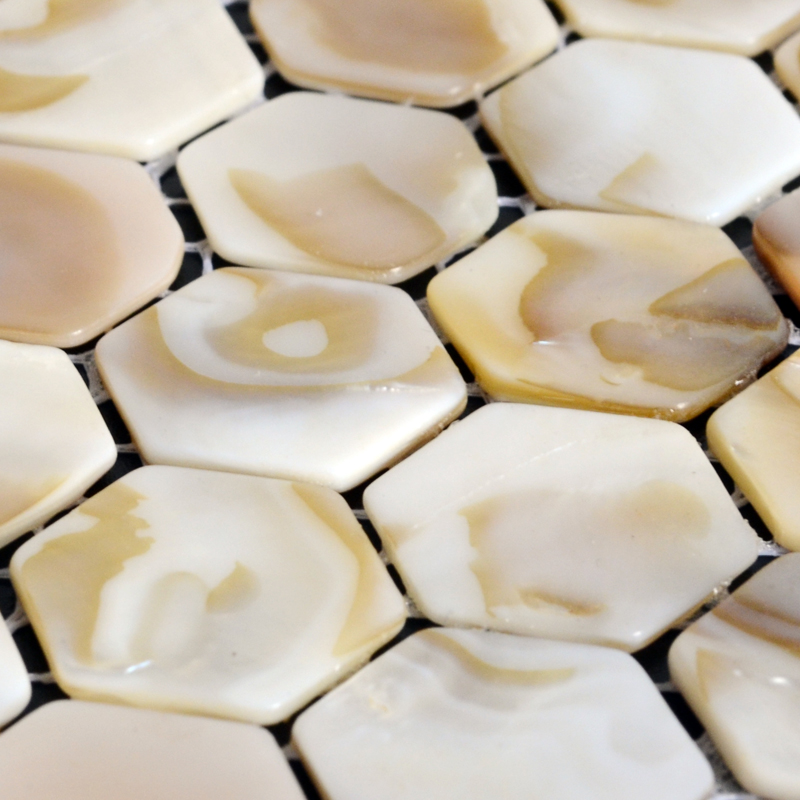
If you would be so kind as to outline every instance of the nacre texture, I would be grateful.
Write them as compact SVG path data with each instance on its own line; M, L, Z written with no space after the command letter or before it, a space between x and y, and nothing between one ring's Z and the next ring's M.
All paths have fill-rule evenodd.
M777 541L789 549L800 550L800 492L797 487L800 470L800 353L795 353L713 414L709 420L707 434L709 446L755 508Z
M582 35L648 41L658 44L669 44L727 51L747 56L755 56L778 43L789 34L800 27L800 2L795 0L665 0L556 0L571 25Z
M398 289L361 282L252 269L228 267L193 282L105 336L97 347L97 361L102 375L147 462L247 472L323 484L340 491L350 489L438 432L462 411L467 400L464 379L409 296Z
M166 290L177 274L183 257L184 242L181 230L146 171L135 163L117 158L0 144L0 338L61 347L80 346L117 323Z
M4 621L0 615L0 729L25 709L31 697L31 685L27 671L14 641Z
M11 577L60 686L72 696L270 724L283 720L362 663L401 628L406 616L405 603L369 541L342 497L323 487L211 471L152 466L129 473L27 542L13 555Z
M154 159L258 98L263 84L263 70L217 0L10 0L0 2L0 140L24 144L99 152L142 160Z
M780 80L796 97L800 97L800 33L793 35L774 52L774 64L775 70Z
M53 798L60 800L145 800L218 800L223 797L245 800L303 800L303 794L270 732L240 723L76 701L57 701L40 708L0 736L0 773L3 777L3 800L26 800Z
M549 54L558 43L558 26L543 0L252 0L251 15L256 29L280 72L296 84L309 88L334 90L386 100L442 107L454 106L474 98Z
M487 800L499 797L515 800L546 796L549 800L702 800L714 786L710 767L633 658L610 649L482 632L439 629L420 632L390 650L297 718L292 739L327 800L405 800L412 797L434 800Z
M773 800L798 800L800 792L800 553L782 556L759 572L712 611L693 624L677 638L669 653L669 664L672 677L707 730L731 770L746 790Z
M181 153L177 168L215 250L231 261L251 266L272 267L395 284L442 260L482 235L494 222L498 213L496 185L491 170L463 122L441 112L297 91L273 100L194 142Z
M664 219L574 211L542 211L522 219L434 278L428 286L428 299L435 318L472 369L482 387L496 399L533 402L651 416L678 421L690 419L753 379L759 367L783 351L788 335L787 324L765 286L729 238L715 227Z
M739 513L696 440L675 423L565 409L498 403L479 409L372 483L364 493L364 506L409 593L425 615L438 624L496 629L510 633L608 644L634 652L703 603L721 583L745 570L757 557L757 537Z
M755 62L730 54L621 41L589 39L576 42L497 91L480 105L483 121L539 205L674 217L718 225L725 224L800 173L800 119L786 99Z
M115 463L117 456L116 446L82 378L65 353L54 348L0 341L0 373L2 377L0 396L0 548L40 524L75 501Z
M771 205L756 218L752 234L753 244L760 259L780 283L792 299L796 306L800 307L800 190L796 190Z

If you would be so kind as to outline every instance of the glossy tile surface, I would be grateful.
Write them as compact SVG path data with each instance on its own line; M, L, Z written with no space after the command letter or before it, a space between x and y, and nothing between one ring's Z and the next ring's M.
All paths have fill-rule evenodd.
M640 667L627 655L607 649L474 631L427 630L405 640L300 716L294 727L294 742L328 800L404 800L415 797L437 800L487 800L498 797L520 800L543 796L555 800L641 800L701 800L711 791L714 780L707 762L675 719Z
M352 281L232 267L201 278L110 333L98 344L97 357L103 378L147 461L269 475L324 484L341 491L350 489L436 433L461 412L467 399L464 381L425 319L407 295L394 288Z
M608 644L632 651L642 647L703 602L721 582L732 578L756 560L758 539L742 517L694 438L674 423L570 410L496 403L475 412L370 485L364 495L365 508L414 601L431 620L444 625L490 628L512 633Z
M774 67L779 78L796 97L800 96L800 33L792 36L777 49L774 55Z
M198 140L181 153L177 167L188 193L195 204L214 249L230 261L250 266L273 267L394 284L418 273L480 237L497 218L497 193L492 172L465 125L444 113L335 96L296 92L272 101Z
M257 31L281 73L296 84L309 88L338 90L379 99L440 107L455 106L473 98L544 57L556 47L559 28L542 0L253 0L250 11Z
M145 170L129 160L43 149L0 145L0 318L0 338L65 347L81 345L106 330L166 290L178 272L183 256L184 241L180 228Z
M434 278L428 289L429 304L438 322L470 366L483 388L496 398L653 416L678 421L688 420L754 378L759 367L782 351L788 336L787 326L771 295L730 239L714 227L663 219L569 211L543 211L525 217Z
M717 410L709 420L707 434L710 447L756 509L777 541L786 548L800 551L800 496L797 479L800 468L800 354L795 353L734 399Z
M40 524L73 502L114 464L117 456L116 446L81 376L64 353L53 348L0 341L0 373L2 377L0 396L0 547Z
M796 800L800 795L800 611L800 554L792 554L780 558L759 572L729 598L686 630L675 642L670 651L669 659L671 676L707 729L731 770L748 791L775 800Z
M503 87L480 105L483 121L539 205L666 216L723 225L800 173L800 121L793 109L761 69L748 59L728 54L621 41L583 39Z
M153 159L255 100L261 90L264 78L259 64L217 0L106 0L4 0L0 9L0 141L107 153L142 160Z
M74 701L59 701L39 709L0 736L0 773L3 777L3 800L31 800L35 798L58 798L62 800L93 800L112 797L116 800L217 800L222 797L250 800L303 800L303 795L271 734L251 725Z
M12 560L12 579L60 685L70 696L224 717L267 724L283 720L356 667L396 633L405 621L405 603L343 498L321 487L254 477L168 467L146 467L125 476L22 546Z
M778 200L757 216L753 230L753 243L760 259L791 297L796 306L800 306L800 189Z
M31 684L26 669L16 645L2 617L0 617L0 729L24 710L31 697Z
M748 56L758 55L800 27L800 2L795 0L687 0L556 0L570 22L581 35L635 40L727 51Z

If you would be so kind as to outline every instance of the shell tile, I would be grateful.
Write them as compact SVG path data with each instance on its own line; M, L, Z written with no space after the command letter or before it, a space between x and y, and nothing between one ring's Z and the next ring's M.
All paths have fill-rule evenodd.
M11 635L1 616L0 619L0 729L24 710L31 697L31 684L23 661Z
M442 107L454 106L474 98L546 56L558 43L558 26L543 0L252 0L251 13L255 27L279 70L292 81L307 88L337 90L379 99Z
M0 9L0 141L99 152L145 160L155 158L247 105L261 94L264 73L218 0L4 0Z
M761 260L789 294L796 306L800 306L800 190L797 190L771 205L757 217L753 230L753 243Z
M736 55L623 41L588 39L571 45L497 91L481 104L482 119L539 205L666 216L722 226L800 173L800 122L795 111L761 69L751 61Z
M170 467L145 467L123 477L21 547L12 559L11 577L60 685L70 696L224 717L266 724L282 721L364 661L402 627L406 614L404 601L342 497L325 488L256 477Z
M544 797L554 800L641 800L702 800L714 786L710 767L631 656L603 648L515 637L496 633L439 629L420 632L385 654L297 718L292 739L323 794L328 800L405 800L411 796L440 800L481 800L497 796L513 800Z
M108 334L96 348L100 371L147 462L255 473L322 484L341 491L350 489L436 433L460 413L466 402L466 388L459 372L414 303L400 290L368 283L245 268L227 268L199 279Z
M57 797L61 800L84 800L113 797L118 800L216 800L225 796L241 800L303 800L303 794L270 732L239 723L77 701L58 701L37 710L0 736L0 773L3 777L3 800L26 800Z
M658 417L678 421L688 420L754 378L759 367L783 351L789 328L765 286L728 237L714 227L672 220L572 211L541 211L522 219L434 278L428 289L428 301L437 321L469 364L481 385L495 398L586 408Z
M461 122L443 113L336 96L297 92L278 98L190 144L179 156L178 168L184 184L199 213L214 249L231 261L251 266L272 267L395 284L442 260L482 235L498 217L496 181L471 135Z
M0 372L3 376L0 394L0 547L40 524L73 502L114 464L117 454L115 444L90 394L78 372L62 351L47 347L0 341Z
M442 625L489 628L519 634L609 644L631 651L639 649L704 602L718 585L745 570L757 557L757 537L739 513L698 444L684 429L674 423L571 410L497 403L478 410L372 483L364 493L364 505L409 593L426 616Z
M674 643L668 655L671 675L708 731L731 770L748 791L775 800L796 800L800 795L800 619L800 553L782 557L759 572L726 600L683 632Z

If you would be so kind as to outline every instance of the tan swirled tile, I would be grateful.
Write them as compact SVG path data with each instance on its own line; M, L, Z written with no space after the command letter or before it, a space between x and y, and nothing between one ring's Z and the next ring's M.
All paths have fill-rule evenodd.
M442 800L501 797L512 800L546 797L550 800L641 800L703 800L713 788L711 768L632 657L606 648L509 636L500 633L439 629L420 632L384 654L300 716L293 729L293 742L327 800L403 800L413 797Z
M800 551L800 492L797 487L800 470L800 354L795 353L713 414L709 420L707 432L709 446L758 512L777 541L786 548Z
M283 720L359 665L399 630L406 616L404 601L345 501L333 491L313 485L202 470L152 466L130 473L27 542L12 558L11 575L60 686L71 696L225 717L266 724Z
M231 261L251 266L280 268L395 284L438 262L482 235L498 217L497 192L493 174L465 125L445 113L335 96L298 92L282 96L199 139L181 152L177 168L215 250Z
M169 286L180 268L185 243L180 228L145 170L135 163L117 158L7 145L0 146L0 338L65 347L83 344L146 304Z
M17 716L27 705L31 696L31 685L25 665L10 633L0 615L0 728Z
M62 351L47 347L0 341L0 373L3 379L0 394L0 547L38 525L73 502L114 464L117 455L116 446L81 376Z
M467 389L457 369L411 298L399 289L360 282L255 269L227 268L197 280L111 332L98 343L97 358L102 375L146 461L252 473L319 483L344 492L437 433L464 409Z
M775 800L796 800L800 793L800 554L789 554L778 559L760 571L722 603L683 632L674 643L669 654L670 671L673 679L707 729L726 762L742 785L755 794Z
M248 104L261 94L264 72L219 2L213 0L4 0L0 5L0 141L107 153L143 160L154 159Z
M719 584L746 569L757 557L757 537L741 516L694 437L674 423L590 412L497 402L476 411L372 483L364 492L364 506L412 598L429 618L441 624L495 629L511 633L608 644L632 651L641 648L704 601Z
M544 211L524 218L434 278L428 289L429 302L436 319L473 370L479 382L493 397L658 417L678 421L690 419L753 379L757 370L784 348L788 335L787 323L764 285L729 238L714 227L663 219L569 211Z
M379 99L441 107L454 106L473 98L544 57L556 47L559 32L553 17L542 0L255 0L251 4L252 20L273 61L285 76L303 87L338 90Z
M728 0L555 0L570 23L581 35L647 41L658 44L671 44L727 51L747 56L754 56L775 45L800 26L800 2L796 0L744 0L732 3Z
M621 41L590 39L577 42L498 90L481 104L482 119L539 205L665 216L718 225L725 224L800 173L800 119L786 99L754 61L730 54Z
M796 305L800 308L800 189L785 196L771 205L756 218L752 233L753 243L760 259L785 289Z
M3 799L10 800L57 797L61 800L86 800L103 797L118 800L214 800L223 797L251 800L303 800L303 794L270 732L240 723L78 701L57 701L37 710L0 736L0 773L3 777Z

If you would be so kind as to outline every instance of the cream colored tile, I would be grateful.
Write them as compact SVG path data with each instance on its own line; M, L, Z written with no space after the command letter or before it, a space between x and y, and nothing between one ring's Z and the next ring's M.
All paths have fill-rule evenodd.
M252 20L273 61L288 79L307 88L338 90L380 99L441 107L455 106L473 98L544 57L556 47L559 31L554 19L542 0L254 0L251 5Z
M14 641L2 618L0 616L0 728L20 714L28 704L31 696L31 685L27 671Z
M0 11L0 141L107 153L145 161L159 156L255 100L262 91L264 73L218 0L106 0L31 0L26 4L5 0Z
M72 696L270 724L285 719L362 663L402 627L406 614L404 601L345 501L327 488L248 476L169 467L146 467L127 475L23 545L12 558L12 580L60 686Z
M778 48L774 56L774 63L775 69L780 79L792 92L796 97L800 97L800 33L791 37Z
M570 211L544 211L525 217L437 276L428 286L428 300L436 319L472 369L481 385L495 398L619 412L685 421L725 398L752 379L760 366L783 351L789 331L769 292L729 238L714 227L664 219Z
M796 305L800 307L800 190L787 195L771 205L757 217L753 229L752 238L757 254L773 275L785 289Z
M445 113L304 92L284 95L190 144L180 155L177 168L215 250L231 261L251 266L272 267L394 284L418 273L480 237L498 217L497 192L492 172L464 124Z
M497 403L478 410L372 483L364 493L365 508L412 598L427 617L440 624L493 629L511 633L607 644L631 651L640 649L705 601L719 584L736 576L757 558L757 537L741 516L695 439L675 423L572 410Z

